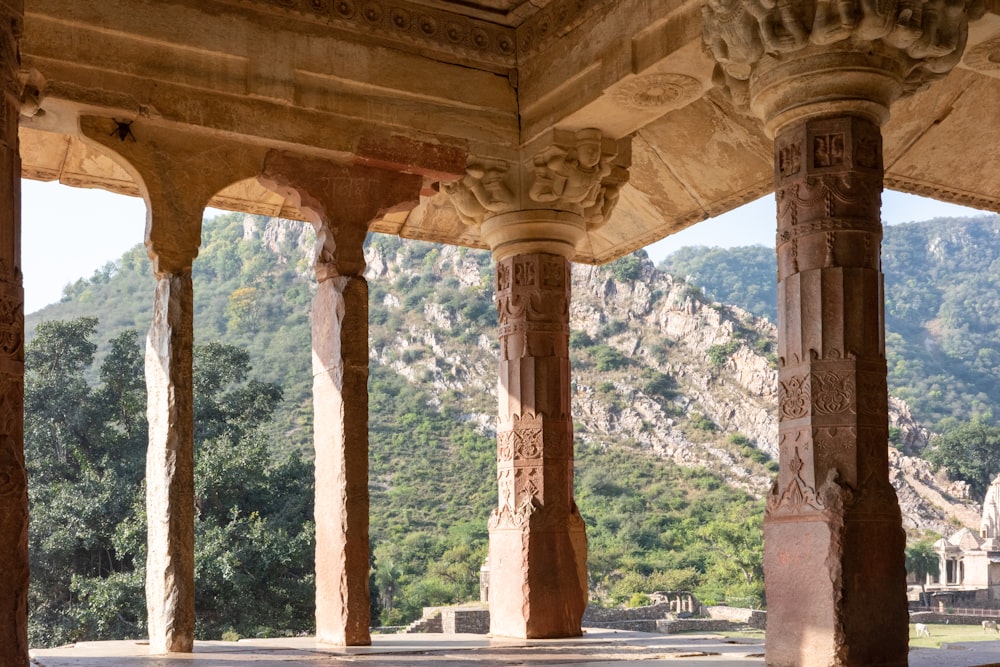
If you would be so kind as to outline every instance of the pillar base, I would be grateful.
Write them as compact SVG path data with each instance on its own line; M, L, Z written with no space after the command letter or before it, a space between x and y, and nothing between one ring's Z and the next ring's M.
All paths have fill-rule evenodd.
M586 536L582 519L574 507L563 528L537 528L530 525L535 515L519 528L512 525L517 519L515 514L500 515L500 526L492 527L498 520L498 514L491 518L489 558L491 565L491 597L490 601L491 635L528 639L576 637L582 635L582 618L587 603Z
M895 556L903 550L905 537L898 521L857 517L844 520L832 512L809 519L798 516L765 519L764 568L773 574L765 580L768 609L768 630L766 638L766 664L771 667L906 667L908 652L908 618L901 560ZM870 545L890 543L891 549L872 549Z

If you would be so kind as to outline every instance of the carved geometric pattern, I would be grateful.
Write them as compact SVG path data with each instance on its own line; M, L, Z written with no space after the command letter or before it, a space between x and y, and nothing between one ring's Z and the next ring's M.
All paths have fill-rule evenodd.
M23 339L24 331L23 308L23 301L9 291L0 288L0 353L10 358L19 359L23 358Z
M624 107L640 109L655 109L666 111L680 108L698 98L702 91L702 84L695 78L679 74L651 74L630 79L619 86L614 93L615 100Z
M858 373L858 395L863 398L859 402L859 413L866 416L880 416L887 408L888 393L886 377L884 373L869 371Z
M795 447L793 457L788 461L787 469L791 474L792 478L786 485L783 491L779 494L779 485L776 481L767 497L766 508L766 514L770 516L785 514L798 514L823 511L824 506L817 496L816 490L803 479L802 474L804 463L799 454L798 448Z
M17 379L5 375L0 380L2 392L0 396L0 498L21 494L25 492L27 482L23 462L17 451L21 448L21 423L23 408L17 397L23 394Z
M550 2L536 2L532 3L545 7L517 28L518 50L519 57L540 52L595 14L606 8L606 0L554 0Z
M367 34L374 34L384 39L420 44L424 47L474 57L488 62L510 66L515 65L516 45L514 29L485 21L464 17L453 13L391 0L220 0L232 4L244 6L249 4L266 11L275 11L320 24Z
M817 452L853 452L857 447L857 429L853 427L824 427L813 429L813 441L814 447Z
M822 415L827 414L855 413L856 398L855 393L855 374L851 372L814 372L811 377L812 389L812 405L814 413Z

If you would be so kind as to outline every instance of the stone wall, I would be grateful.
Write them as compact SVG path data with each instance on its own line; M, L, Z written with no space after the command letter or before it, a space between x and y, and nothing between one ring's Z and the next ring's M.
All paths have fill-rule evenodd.
M648 606L632 608L606 608L591 606L586 609L583 618L584 627L612 629L627 631L670 634L682 632L719 632L742 626L764 629L766 622L766 613L762 611L721 606L709 607L700 607L710 618L687 618L677 619L671 611L672 603L664 602ZM412 624L404 632L458 633L487 634L490 629L490 615L488 609L471 605L459 607L429 607L424 609L423 618Z
M446 609L442 610L441 622L443 633L450 634L460 633L483 634L488 634L490 629L490 612L486 609Z
M711 619L720 620L724 620L758 629L764 630L766 625L766 612L762 610L756 610L744 608L737 608L725 606L710 606L705 608L707 614Z
M660 604L631 608L608 608L588 606L583 615L583 625L594 627L605 627L602 623L620 623L630 621L654 619L664 619L671 611L671 603L665 602Z
M677 620L661 620L656 622L656 632L663 634L673 634L685 632L720 632L734 629L743 624L721 619L679 619Z
M950 624L981 625L983 620L991 620L1000 622L1000 619L994 614L977 615L973 614L944 614L936 612L916 612L910 614L910 623L927 623Z

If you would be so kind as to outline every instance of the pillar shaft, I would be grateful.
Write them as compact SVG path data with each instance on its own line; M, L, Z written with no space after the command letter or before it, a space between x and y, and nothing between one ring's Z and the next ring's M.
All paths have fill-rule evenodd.
M490 594L491 632L498 635L533 638L575 636L581 634L581 621L587 598L585 527L573 499L573 428L570 408L569 313L571 279L569 262L564 256L539 252L515 255L498 261L496 289L500 328L499 400L497 454L499 502L490 519Z
M320 281L313 303L312 320L313 334L315 481L316 545L316 608L317 638L321 641L344 645L370 645L369 564L368 422L368 286L363 276L337 276Z
M275 151L268 154L259 182L285 197L313 223L317 233L315 272L319 283L312 311L316 544L316 609L317 639L323 642L350 646L370 644L368 444L368 287L364 278L365 262L363 246L369 223L388 210L408 210L417 204L422 181L420 176L364 166L339 164Z
M28 551L28 498L23 446L24 335L23 298L20 247L20 165L17 134L20 105L19 96L17 46L20 35L15 31L23 21L23 1L5 0L0 5L0 66L2 89L0 93L0 574L0 664L15 667L26 667L29 663L27 633L27 599L29 580Z
M195 620L194 609L194 426L193 403L193 293L191 272L159 274L154 299L153 318L147 339L145 365L148 400L149 439L146 474L147 496L148 548L146 571L146 589L150 653L191 652L193 645Z
M903 555L905 541L897 500L888 478L888 418L880 248L881 238L880 203L883 173L880 129L871 119L841 114L786 125L775 138L775 176L778 207L779 415L780 473L768 499L765 521L765 576L768 604L767 664L777 666L906 665L908 636Z

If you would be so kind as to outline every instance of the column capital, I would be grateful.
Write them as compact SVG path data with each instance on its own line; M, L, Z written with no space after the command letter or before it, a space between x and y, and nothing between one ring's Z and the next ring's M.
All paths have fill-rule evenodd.
M573 131L554 129L524 147L509 159L469 156L465 176L441 187L450 197L462 221L469 226L479 227L483 238L499 258L522 252L548 252L572 258L575 248L588 232L597 229L607 221L617 201L620 188L627 182L630 145L627 139L617 141L606 137L596 128ZM513 250L511 243L528 244Z
M716 74L728 90L736 107L748 108L765 123L765 130L773 136L784 126L807 117L846 113L861 114L880 124L887 120L890 103L948 73L961 59L967 40L969 19L981 14L980 0L904 0L892 3L877 3L870 0L785 0L777 3L760 0L709 0L703 7L703 40L717 62Z
M314 267L319 282L341 275L360 276L364 271L363 243L370 223L387 212L411 210L418 203L423 181L422 176L369 166L338 163L327 160L296 155L282 151L270 151L266 157L263 171L257 179L263 186L282 195L301 211L317 230L317 241Z

